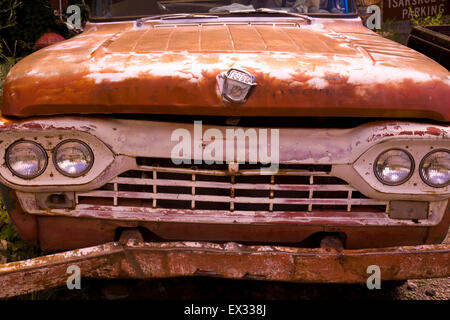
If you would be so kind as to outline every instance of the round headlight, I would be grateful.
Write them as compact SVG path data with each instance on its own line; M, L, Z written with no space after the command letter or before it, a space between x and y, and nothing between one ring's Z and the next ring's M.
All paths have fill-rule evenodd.
M77 140L67 140L62 142L56 146L53 155L53 159L55 166L59 172L66 176L73 177L78 177L88 172L91 168L93 164L94 160L92 151L88 145L81 141Z
M374 164L374 168L375 174L379 180L383 183L387 185L399 185L405 182L409 179L412 174L414 170L414 163L413 159L409 153L400 149L391 149L379 155Z
M10 171L15 175L25 179L32 179L42 174L45 170L47 166L48 160L47 154L43 147L32 141L19 141L12 144L6 151L5 158L6 163Z
M436 187L444 187L448 185L450 181L450 152L446 150L435 150L426 155L423 159L420 165L420 174L424 182L431 186Z

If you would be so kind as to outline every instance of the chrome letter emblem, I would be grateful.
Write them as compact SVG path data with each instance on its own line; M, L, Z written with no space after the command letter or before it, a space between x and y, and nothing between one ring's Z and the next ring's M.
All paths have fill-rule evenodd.
M251 89L256 85L255 81L255 77L249 73L245 71L236 69L230 69L229 71L221 73L217 77L218 85L224 100L235 104L241 104L246 102L251 92Z

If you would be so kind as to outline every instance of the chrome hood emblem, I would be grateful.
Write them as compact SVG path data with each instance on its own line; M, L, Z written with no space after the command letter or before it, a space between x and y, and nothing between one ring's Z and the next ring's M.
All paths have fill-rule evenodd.
M227 71L220 73L217 77L218 86L222 96L223 100L235 104L241 104L246 102L250 94L253 87L256 86L255 77L249 73L245 71L236 69L231 69Z

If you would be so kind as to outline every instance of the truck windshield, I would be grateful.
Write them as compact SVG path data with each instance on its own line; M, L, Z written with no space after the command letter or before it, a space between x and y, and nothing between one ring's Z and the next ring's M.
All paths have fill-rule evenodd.
M213 1L209 0L164 0L160 1L152 0L92 0L90 3L90 14L92 18L102 18L145 17L154 15L187 14L210 13L215 15L235 13L242 14L254 14L264 12L262 9L279 10L281 15L285 11L295 13L299 13L311 15L328 15L355 13L355 0L217 0Z

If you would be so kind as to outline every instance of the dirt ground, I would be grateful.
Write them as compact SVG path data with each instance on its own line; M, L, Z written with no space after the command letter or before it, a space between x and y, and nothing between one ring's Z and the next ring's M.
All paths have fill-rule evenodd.
M142 281L143 280L107 280L81 279L82 290L69 290L65 287L45 291L20 297L17 299L56 300L85 300L102 299L113 300L117 299L158 300L231 300L235 301L274 300L332 300L336 299L353 300L450 300L450 278L413 280L398 284L393 284L382 282L380 290L370 290L364 285L324 284L301 284L239 280L232 280L198 277L200 278L184 278ZM450 233L446 237L445 243L450 243Z

